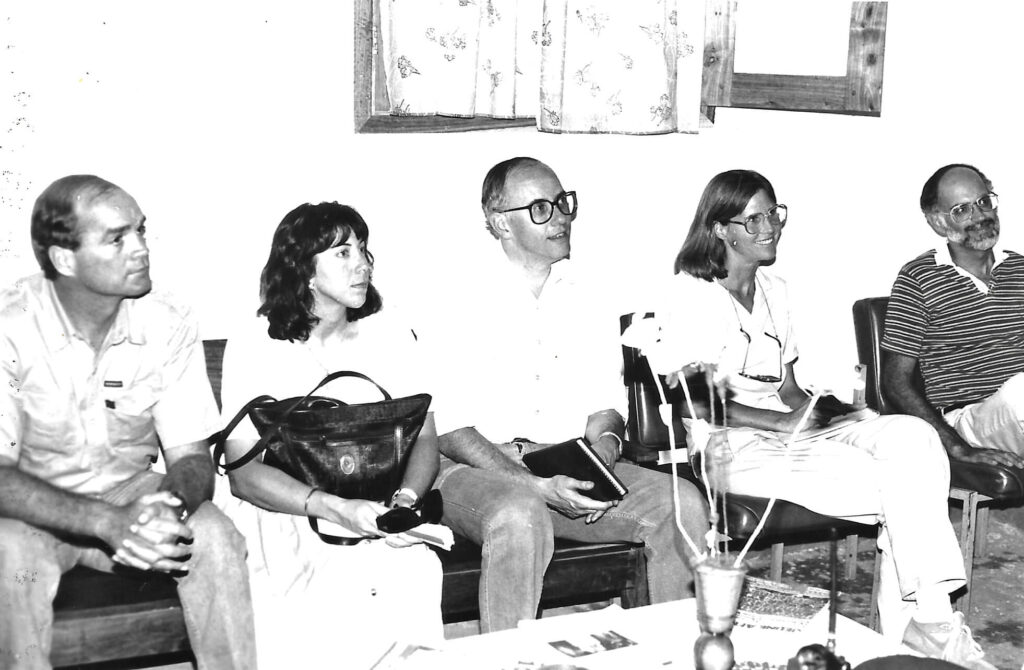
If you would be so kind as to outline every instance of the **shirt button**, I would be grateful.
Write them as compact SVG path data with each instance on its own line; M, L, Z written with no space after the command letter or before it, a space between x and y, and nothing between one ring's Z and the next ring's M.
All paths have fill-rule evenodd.
M371 596L375 596L377 595L377 591L375 588L371 588L370 592Z

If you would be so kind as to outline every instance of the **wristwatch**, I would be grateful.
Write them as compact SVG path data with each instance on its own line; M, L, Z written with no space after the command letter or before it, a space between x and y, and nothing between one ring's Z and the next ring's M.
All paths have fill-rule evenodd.
M400 497L404 496L410 499L409 506L413 505L418 501L419 497L413 489L407 487L403 487L396 491L391 498L390 505L393 508L397 506L397 502Z

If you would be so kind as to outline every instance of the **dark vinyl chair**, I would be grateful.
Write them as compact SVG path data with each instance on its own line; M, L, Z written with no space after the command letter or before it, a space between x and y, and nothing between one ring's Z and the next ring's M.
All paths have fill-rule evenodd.
M624 373L623 378L628 398L627 441L624 451L624 457L641 465L657 468L658 452L669 448L669 433L658 412L660 401L654 376L644 356L635 348L623 346ZM781 581L785 543L827 537L832 530L845 537L845 577L852 580L856 574L858 536L870 526L822 515L794 503L778 499L771 511L756 545L771 544L770 580ZM728 533L734 542L741 543L748 539L763 516L769 499L730 493L726 498L726 507L722 516L727 522ZM678 471L681 476L702 486L688 464L679 464ZM681 421L676 417L674 427L677 444L685 446L685 431ZM620 317L620 327L623 332L637 315L627 314ZM670 466L664 466L664 471L671 472Z
M967 581L966 593L955 602L956 606L967 618L970 612L971 584L974 556L985 554L989 504L1010 505L1024 501L1024 472L1017 469L950 460L951 478L950 499L960 501L963 511L960 533L960 541ZM859 361L866 366L866 394L868 405L883 414L896 413L895 407L885 396L881 381L884 352L880 347L889 297L874 297L857 300L852 308ZM918 381L923 389L923 383L918 375Z

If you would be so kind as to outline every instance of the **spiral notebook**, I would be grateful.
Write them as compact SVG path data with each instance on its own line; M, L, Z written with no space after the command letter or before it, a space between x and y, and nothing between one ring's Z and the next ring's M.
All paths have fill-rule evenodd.
M594 451L585 438L575 438L565 442L542 448L523 455L523 462L534 474L544 477L551 477L557 475L565 475L581 480L594 482L594 488L582 493L599 501L621 500L629 491L622 482Z

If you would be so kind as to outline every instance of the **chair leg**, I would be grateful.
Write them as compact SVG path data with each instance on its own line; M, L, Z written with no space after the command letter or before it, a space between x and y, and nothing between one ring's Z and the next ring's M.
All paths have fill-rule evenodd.
M649 605L650 600L647 575L646 558L642 548L636 548L633 552L633 577L629 584L620 592L621 606L626 609Z
M784 543L780 542L772 544L771 549L771 555L769 577L770 581L782 582Z
M845 579L852 580L856 577L857 567L858 543L860 537L856 534L852 534L845 537Z
M969 621L972 590L973 559L975 554L978 527L978 504L983 500L989 500L988 496L983 496L976 491L955 488L950 490L950 498L962 501L962 516L960 534L960 541L964 565L966 581L966 592L953 603L955 609L963 613L965 622Z
M985 556L987 553L987 538L988 532L989 510L989 506L980 506L978 510L977 521L977 536L975 544L975 556Z
M869 609L869 628L877 632L879 631L880 627L878 605L878 593L880 581L880 575L881 555L876 546L873 570L873 578Z

